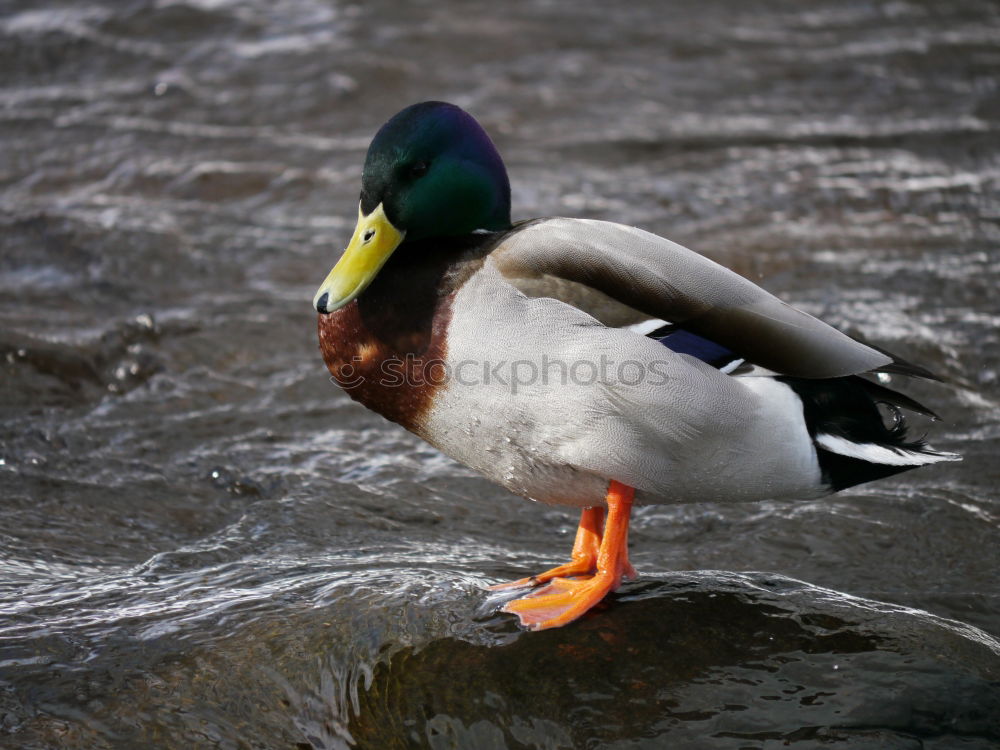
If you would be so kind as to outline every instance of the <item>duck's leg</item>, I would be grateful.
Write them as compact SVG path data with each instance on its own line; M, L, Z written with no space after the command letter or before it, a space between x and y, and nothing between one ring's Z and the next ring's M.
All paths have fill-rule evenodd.
M567 577L593 574L596 571L605 512L603 507L583 508L571 556L571 561L539 574L507 583L490 586L491 591L540 585L558 577Z
M524 597L507 603L501 610L518 615L522 625L533 630L538 630L561 626L578 618L620 585L623 576L633 577L636 573L628 561L627 546L629 520L635 489L612 480L608 488L607 499L608 513L596 560L596 572L580 581L557 576L546 586Z

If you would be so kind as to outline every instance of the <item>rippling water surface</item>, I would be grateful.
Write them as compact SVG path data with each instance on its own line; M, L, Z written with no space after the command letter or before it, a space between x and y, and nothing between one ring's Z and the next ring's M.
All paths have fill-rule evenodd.
M345 4L310 0L43 2L0 5L0 745L25 748L760 747L983 748L1000 746L1000 466L1000 91L1000 10L994 2L652 2L482 2ZM427 97L451 100L474 112L495 136L512 174L515 216L572 215L634 223L701 250L837 326L939 371L950 384L907 384L946 418L916 429L967 458L814 502L658 507L637 510L631 548L642 577L574 627L524 635L483 587L554 563L569 551L574 515L512 498L356 404L330 383L317 351L310 299L353 227L363 152L376 127L402 106Z

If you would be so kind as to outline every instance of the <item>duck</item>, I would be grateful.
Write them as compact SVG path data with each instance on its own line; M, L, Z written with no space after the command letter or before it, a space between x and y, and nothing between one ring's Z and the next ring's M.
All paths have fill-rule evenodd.
M782 301L751 281L698 253L642 229L602 220L550 217L511 222L511 187L503 160L485 129L460 106L428 100L406 107L378 129L364 159L356 227L346 249L314 295L321 355L333 379L352 399L415 434L450 457L522 498L580 509L580 520L568 563L494 588L518 591L502 608L529 631L560 627L581 617L636 573L628 557L628 528L634 505L810 500L929 464L961 460L909 436L904 411L937 417L930 409L885 384L894 375L935 379L934 373L857 339Z

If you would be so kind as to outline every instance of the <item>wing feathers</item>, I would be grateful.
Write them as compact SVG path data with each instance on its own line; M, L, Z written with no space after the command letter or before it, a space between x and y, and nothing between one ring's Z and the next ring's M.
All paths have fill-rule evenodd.
M806 378L838 377L891 366L894 358L854 340L817 319L786 304L740 275L682 246L642 230L608 222L558 218L523 224L504 239L491 256L508 279L536 279L552 277L582 284L647 315L681 324L684 329L719 343L749 361L779 373Z

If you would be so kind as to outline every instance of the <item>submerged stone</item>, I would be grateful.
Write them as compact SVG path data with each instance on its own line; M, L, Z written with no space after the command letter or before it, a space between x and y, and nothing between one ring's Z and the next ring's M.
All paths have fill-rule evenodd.
M949 738L965 747L988 747L1000 739L1000 644L973 628L918 611L849 597L784 578L701 572L627 586L602 610L569 627L535 633L517 632L511 620L495 624L509 635L505 643L472 642L460 636L438 638L422 646L402 648L375 668L369 687L358 694L358 710L348 726L357 747L503 748L658 747L726 748L783 746L916 747L920 737L933 741L930 746L947 747Z

